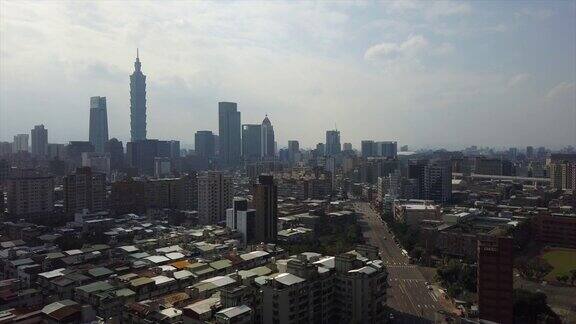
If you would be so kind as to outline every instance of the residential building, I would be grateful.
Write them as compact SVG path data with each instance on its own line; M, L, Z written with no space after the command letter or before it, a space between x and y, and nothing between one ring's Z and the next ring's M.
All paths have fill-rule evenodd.
M379 142L375 142L374 144L376 147L373 151L376 155L377 156L389 158L394 160L397 156L397 142L393 141L381 141Z
M198 181L196 173L192 173L179 178L151 179L144 183L145 193L145 203L147 207L156 208L166 208L192 211L198 209Z
M54 180L52 176L43 176L33 170L13 170L7 181L7 201L8 213L12 216L20 217L19 216L48 214L52 212L53 208Z
M48 133L47 129L45 129L44 125L36 125L31 131L31 153L36 156L41 157L46 157L47 153L48 139Z
M66 157L66 145L64 144L60 144L50 143L48 144L47 145L47 151L46 156L47 154L48 159L55 160L53 159L64 160Z
M376 155L374 151L375 147L374 141L370 140L363 140L361 143L361 156L364 158L371 157Z
M107 206L106 201L106 175L103 173L95 172L89 167L83 167L77 169L75 174L71 174L64 177L63 181L64 193L64 209L67 214L73 214L84 209L94 212L105 210Z
M242 234L244 244L245 243L254 241L254 237L256 212L254 209L248 209L248 201L243 198L235 198L233 202L233 207L226 210L226 227L236 230Z
M233 199L232 184L232 178L223 172L217 171L208 171L198 176L198 204L199 222L202 224L216 224L225 221L226 214L226 210L232 206Z
M88 152L83 152L81 156L82 156L82 167L89 167L92 171L97 172L104 173L109 179L111 172L110 154L106 153Z
M28 145L29 135L27 134L19 134L14 136L13 147L13 153L24 152L28 152L29 150L29 143Z

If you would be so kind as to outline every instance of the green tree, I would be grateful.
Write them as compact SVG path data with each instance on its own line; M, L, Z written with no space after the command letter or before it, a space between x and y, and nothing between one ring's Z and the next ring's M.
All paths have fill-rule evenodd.
M571 284L574 285L574 283L576 280L576 269L572 269L570 272L570 276Z
M515 322L520 323L532 324L541 323L548 323L552 324L561 323L559 318L550 308L547 303L547 299L546 295L540 292L532 292L522 289L515 289L513 293L514 307L514 314Z

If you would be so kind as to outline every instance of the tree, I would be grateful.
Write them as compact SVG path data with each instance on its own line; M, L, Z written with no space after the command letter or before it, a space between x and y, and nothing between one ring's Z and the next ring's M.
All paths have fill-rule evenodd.
M574 286L574 282L576 281L576 269L572 269L570 272L571 278L570 278L572 286L573 284Z
M547 303L547 298L545 294L540 292L532 292L522 289L515 289L513 293L514 307L514 314L515 322L529 324L544 323L548 323L552 324L561 323L560 319L550 308Z
M528 261L526 265L526 271L527 277L540 281L546 275L554 268L543 258L536 258Z

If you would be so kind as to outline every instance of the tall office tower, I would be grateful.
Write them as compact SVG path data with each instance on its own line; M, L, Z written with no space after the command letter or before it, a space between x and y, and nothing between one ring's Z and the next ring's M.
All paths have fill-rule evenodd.
M146 77L141 70L141 64L139 59L138 50L137 55L134 65L135 69L133 73L130 77L130 101L131 123L131 141L133 142L146 139Z
M8 213L12 216L44 215L51 212L53 208L54 178L51 176L44 176L39 174L33 170L14 170L7 180L7 201Z
M509 237L497 237L485 235L478 240L477 260L478 258L477 277L477 286L479 313L479 319L504 324L509 324L513 323L513 240Z
M297 162L299 159L300 150L299 147L299 142L296 140L289 140L288 143L288 158L291 164L292 163Z
M219 102L219 154L222 165L225 166L232 167L237 165L240 159L241 141L241 113L237 109L237 104L232 102Z
M274 182L273 175L260 175L258 178L258 183L254 185L253 192L253 204L256 210L255 228L255 232L254 234L256 242L275 242L277 237L277 224L278 220L277 201L277 186Z
M426 198L442 204L449 202L452 196L452 174L450 161L439 160L431 162L427 167L427 179Z
M49 159L54 160L52 159L64 160L66 157L66 146L65 144L61 144L49 143L47 146L47 152L46 154Z
M13 153L17 153L23 151L28 152L29 150L28 139L29 141L29 135L27 134L19 134L14 136L13 149Z
M375 152L374 152L376 156L380 156L390 158L396 158L397 156L397 142L391 141L381 141L375 143L376 147Z
M36 125L31 131L31 153L36 156L44 157L47 155L48 135L48 131L44 127L44 125Z
M248 242L252 242L254 240L255 218L255 209L248 209L248 201L244 198L235 198L233 202L232 208L227 209L226 214L226 226L229 228L234 229L241 233L243 237L244 245Z
M122 170L124 167L124 152L123 143L116 138L112 138L105 143L104 148L104 152L109 154L110 158L110 170Z
M99 153L103 153L105 144L108 140L108 125L107 118L106 97L95 96L90 98L90 112L89 135L89 140L95 148L95 152Z
M198 177L198 206L199 222L204 225L211 224L216 224L225 220L226 210L232 206L233 196L232 177L223 172L215 171L208 171Z
M318 156L322 156L326 154L326 147L324 143L318 143L316 146L316 155Z
M272 125L266 114L266 116L261 125L261 157L264 159L269 159L275 157L275 149L274 130Z
M206 131L197 131L195 134L195 151L197 156L208 159L209 158L213 158L215 155L215 137L212 131L204 130Z
M370 140L363 140L361 143L361 153L363 158L371 157L376 155L374 151L375 145L374 141Z
M529 158L529 159L534 157L534 148L531 146L527 146L526 149L526 157Z
M98 172L93 172L90 167L81 167L76 170L75 174L68 175L63 178L64 200L64 211L68 214L72 214L87 209L92 212L100 211L106 209L106 174Z
M251 162L259 160L262 155L262 125L256 124L246 124L242 126L242 154L243 160Z
M326 149L325 155L329 156L332 155L336 155L341 153L340 134L340 132L336 130L328 130L330 131L326 131L326 145L325 149Z
M351 143L344 143L343 146L343 150L346 151L351 151L353 150L352 145Z

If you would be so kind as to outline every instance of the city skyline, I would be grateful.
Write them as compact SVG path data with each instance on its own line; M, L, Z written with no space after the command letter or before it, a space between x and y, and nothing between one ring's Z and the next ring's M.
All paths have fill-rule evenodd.
M109 135L125 142L130 138L128 125L130 116L129 77L135 49L140 48L147 73L148 138L180 139L184 147L193 147L194 133L199 130L218 130L218 101L235 101L242 116L241 124L256 123L268 114L273 121L279 149L290 140L298 140L303 148L323 142L325 132L337 124L344 142L351 142L357 150L362 139L391 140L414 148L431 147L462 148L469 145L505 147L544 146L555 148L573 144L576 137L575 43L570 27L574 26L575 3L554 2L544 6L536 2L487 4L475 2L406 2L339 4L285 3L223 6L213 3L185 3L162 10L153 2L131 7L139 13L155 13L149 18L131 18L122 27L109 19L124 21L123 10L113 10L128 4L72 3L53 2L43 6L2 1L2 32L0 106L0 140L6 141L38 124L44 124L50 132L48 141L55 143L89 139L85 103L90 96L101 95L108 98ZM231 30L232 22L213 21L214 17L232 17L236 14L260 21L262 25L239 19L240 30ZM301 26L311 34L303 37L291 23L305 19L307 14L316 19ZM56 44L71 48L93 37L94 43L63 53L58 52ZM59 35L61 31L77 31L77 35L57 38L55 44L45 44L52 35ZM173 32L174 37L191 43L159 39L163 32ZM84 21L72 20L75 12L93 17ZM40 15L42 19L29 24L30 19ZM286 18L276 19L285 8ZM211 32L209 36L201 37L202 30ZM551 34L542 41L534 37ZM482 57L494 53L494 60ZM266 35L263 31L271 28L272 33Z

